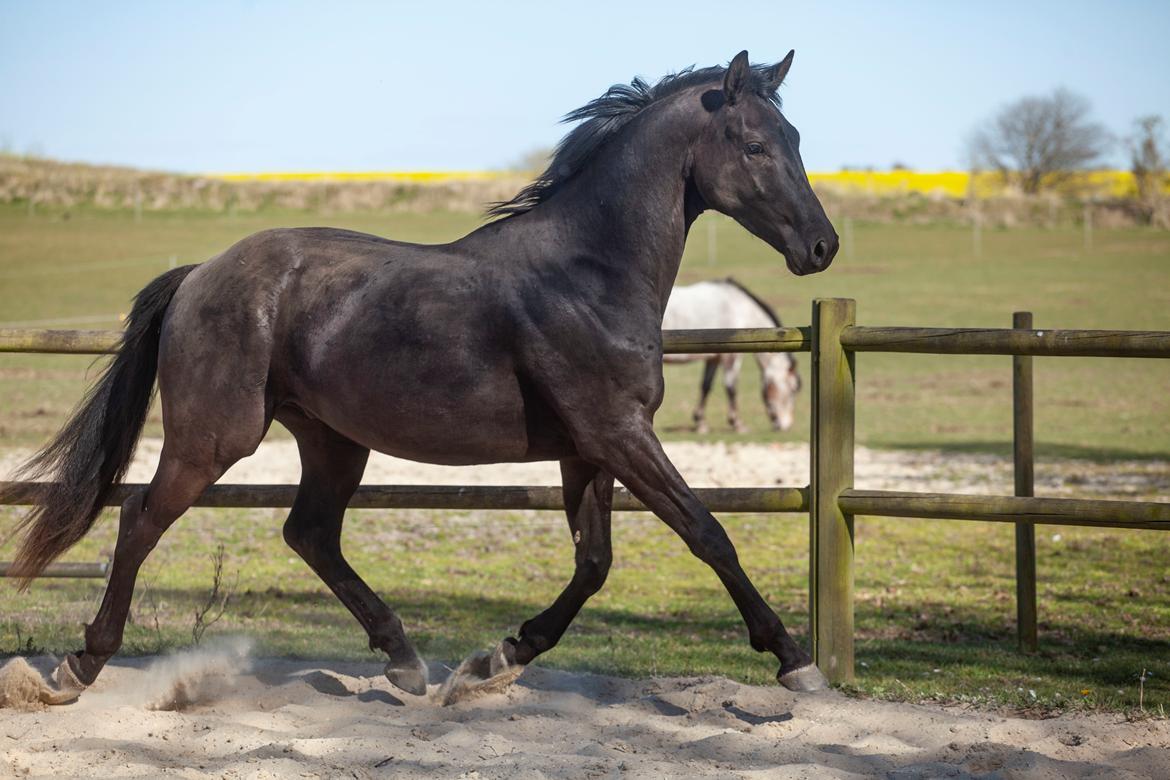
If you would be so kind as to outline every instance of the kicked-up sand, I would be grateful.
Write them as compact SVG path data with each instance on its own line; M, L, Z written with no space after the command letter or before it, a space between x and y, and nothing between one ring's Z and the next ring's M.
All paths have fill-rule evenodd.
M1170 723L1164 720L1129 722L1120 715L1065 716L1044 720L1026 720L981 712L852 699L838 693L795 694L778 687L747 686L718 677L630 680L528 667L509 687L489 689L445 707L437 700L449 668L432 662L430 694L419 698L396 691L382 676L380 664L247 658L245 644L231 642L157 659L116 659L76 703L35 710L0 709L0 775L19 777L227 777L478 778L893 777L1170 778ZM54 659L36 658L32 664L43 673L52 670Z

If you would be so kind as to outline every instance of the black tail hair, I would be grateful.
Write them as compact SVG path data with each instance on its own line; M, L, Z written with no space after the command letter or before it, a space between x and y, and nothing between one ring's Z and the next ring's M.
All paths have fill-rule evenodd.
M113 490L127 470L152 400L163 316L180 284L196 266L178 267L159 276L136 295L118 351L57 436L17 471L17 479L41 482L33 492L36 505L19 523L9 538L24 531L25 536L12 568L22 591L52 561L84 537L91 528ZM4 498L28 500L30 493L14 484L0 492Z

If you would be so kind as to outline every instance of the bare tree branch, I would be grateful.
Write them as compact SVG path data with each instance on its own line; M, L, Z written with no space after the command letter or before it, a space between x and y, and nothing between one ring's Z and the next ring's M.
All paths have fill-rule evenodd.
M1131 160L1131 167L1138 193L1138 201L1148 222L1159 227L1170 227L1170 216L1164 191L1170 154L1163 131L1164 122L1161 116L1151 115L1136 119L1134 134L1127 139Z
M1016 182L1025 193L1034 194L1045 188L1059 185L1077 171L1086 168L1106 151L1112 139L1102 125L1090 119L1090 106L1087 100L1060 87L1050 95L1024 97L1006 106L973 133L968 142L968 154L974 167L999 171L1007 180Z
M214 568L212 586L208 593L205 603L196 610L192 630L192 637L195 645L199 645L206 629L222 618L238 583L238 571L236 577L236 582L230 587L225 590L223 584L224 546L221 542L212 556Z

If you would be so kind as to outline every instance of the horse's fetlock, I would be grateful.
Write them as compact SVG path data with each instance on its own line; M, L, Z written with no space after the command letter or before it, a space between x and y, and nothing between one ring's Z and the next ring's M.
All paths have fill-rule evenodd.
M92 685L108 660L113 654L100 654L87 651L80 651L72 656L67 657L66 661L74 677L81 683L86 686Z
M116 631L95 629L93 625L86 625L84 633L85 637L85 646L84 655L99 660L103 663L111 657L120 649L122 642L122 631Z
M521 627L519 632L520 636L517 645L519 658L520 648L530 649L533 657L547 651L555 644L542 634L533 632L532 621L526 621Z

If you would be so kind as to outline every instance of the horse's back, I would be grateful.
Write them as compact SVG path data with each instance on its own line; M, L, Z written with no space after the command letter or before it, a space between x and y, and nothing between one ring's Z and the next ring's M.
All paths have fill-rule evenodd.
M418 460L455 463L524 459L530 450L524 397L514 367L506 297L490 267L443 245L429 246L404 243L344 230L313 228L268 231L251 236L195 270L182 286L166 319L159 380L165 404L179 405L175 419L194 418L205 411L209 394L221 409L248 410L248 430L264 425L282 406L292 406L370 448ZM173 390L192 386L202 388L198 394Z
M745 328L760 327L776 327L771 318L753 298L736 284L721 280L710 280L688 285L676 286L672 291L663 320L663 329Z

